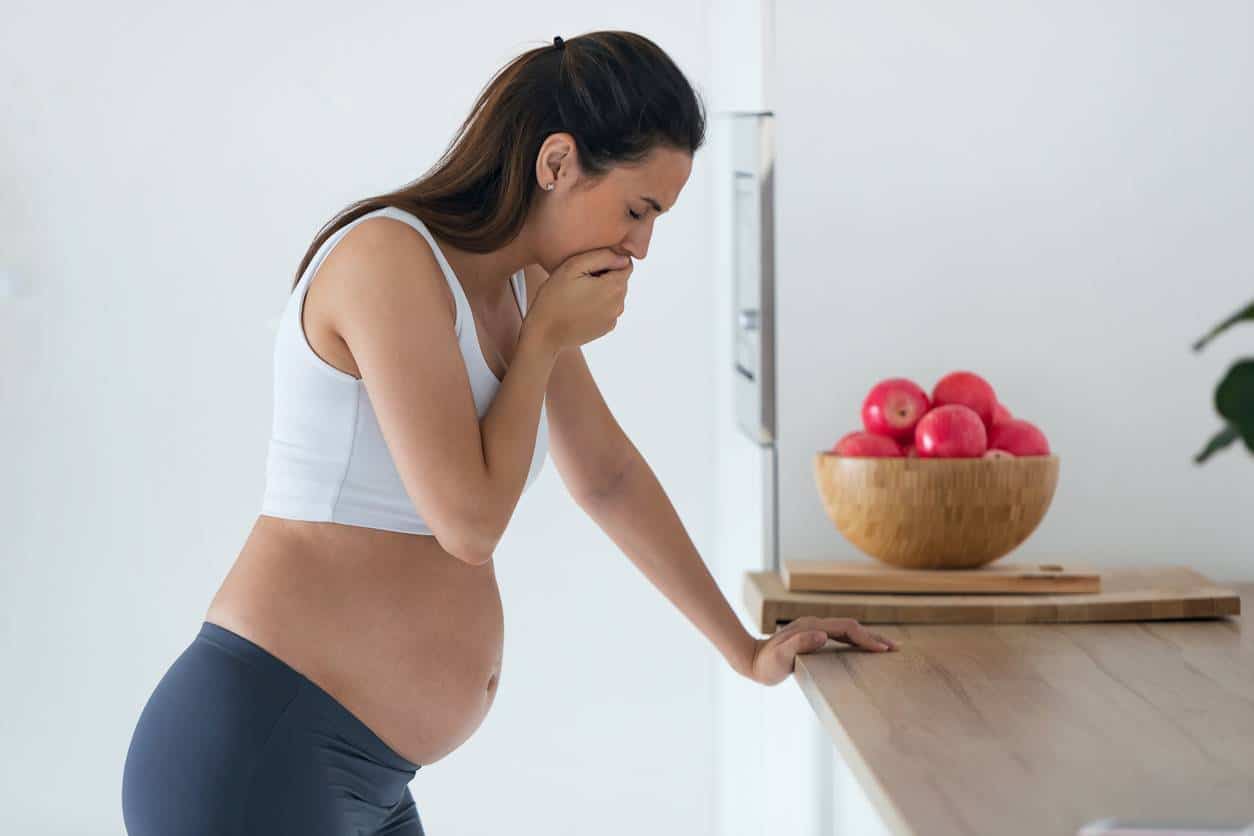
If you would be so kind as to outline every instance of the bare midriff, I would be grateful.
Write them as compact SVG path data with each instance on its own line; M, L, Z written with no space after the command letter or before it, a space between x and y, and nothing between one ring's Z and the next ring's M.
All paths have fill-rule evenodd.
M308 522L259 515L235 563L209 606L205 619L255 642L327 691L399 754L417 765L431 764L455 749L480 726L493 701L501 668L504 620L493 560L473 566L447 553L433 536L401 533L325 522Z

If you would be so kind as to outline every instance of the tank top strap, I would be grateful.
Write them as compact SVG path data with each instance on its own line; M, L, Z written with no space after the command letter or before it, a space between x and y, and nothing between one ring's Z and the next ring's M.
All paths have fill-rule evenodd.
M519 308L522 315L525 318L527 311L527 302L526 295L525 274L523 270L518 270L511 279L514 289L515 295L518 300Z
M462 287L450 265L426 224L414 214L393 206L386 206L363 215L363 219L369 216L382 215L405 222L421 234L428 243L437 261L454 296L456 305L455 332L460 337L463 322L471 319L472 315L468 300Z

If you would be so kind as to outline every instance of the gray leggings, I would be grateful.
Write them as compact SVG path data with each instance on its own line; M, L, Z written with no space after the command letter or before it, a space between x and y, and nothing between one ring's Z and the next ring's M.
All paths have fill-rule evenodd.
M145 705L133 733L124 767L121 797L127 836L414 836L425 836L408 784L420 767L400 756L334 697L266 650L230 630L206 621L195 639L169 667Z

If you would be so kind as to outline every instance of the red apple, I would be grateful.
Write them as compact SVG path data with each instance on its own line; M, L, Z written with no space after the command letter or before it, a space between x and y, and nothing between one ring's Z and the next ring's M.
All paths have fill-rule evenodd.
M973 410L983 423L986 431L992 427L995 409L998 402L994 389L985 379L971 372L957 371L944 376L935 386L931 398L933 407L955 404L963 405Z
M912 381L904 378L891 378L880 381L869 392L862 406L862 421L867 432L889 437L899 441L911 440L917 422L931 407L925 391Z
M918 458L919 456L916 446L913 442L903 445L903 449L905 457L910 458Z
M1007 460L1016 458L1013 454L1003 450L990 448L984 453L983 458L988 459L996 459Z
M883 436L861 431L854 431L843 436L834 446L830 452L843 456L856 457L903 457L903 452L900 445L893 439Z
M990 428L1006 422L1012 420L1014 416L1004 405L999 402L995 404L992 422Z
M1044 456L1050 454L1049 444L1043 432L1030 422L1020 419L1012 419L994 427L989 440L989 448L1003 450L1018 456Z
M949 404L931 409L919 422L916 428L915 442L919 457L927 458L973 458L982 456L987 451L987 431L978 414L969 407L959 404Z

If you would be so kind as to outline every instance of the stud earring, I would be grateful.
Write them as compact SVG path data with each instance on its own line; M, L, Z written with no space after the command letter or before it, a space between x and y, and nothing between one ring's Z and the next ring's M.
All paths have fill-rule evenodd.
M555 185L554 183L549 183L545 185L545 189L549 191L554 190L552 189L556 186Z

